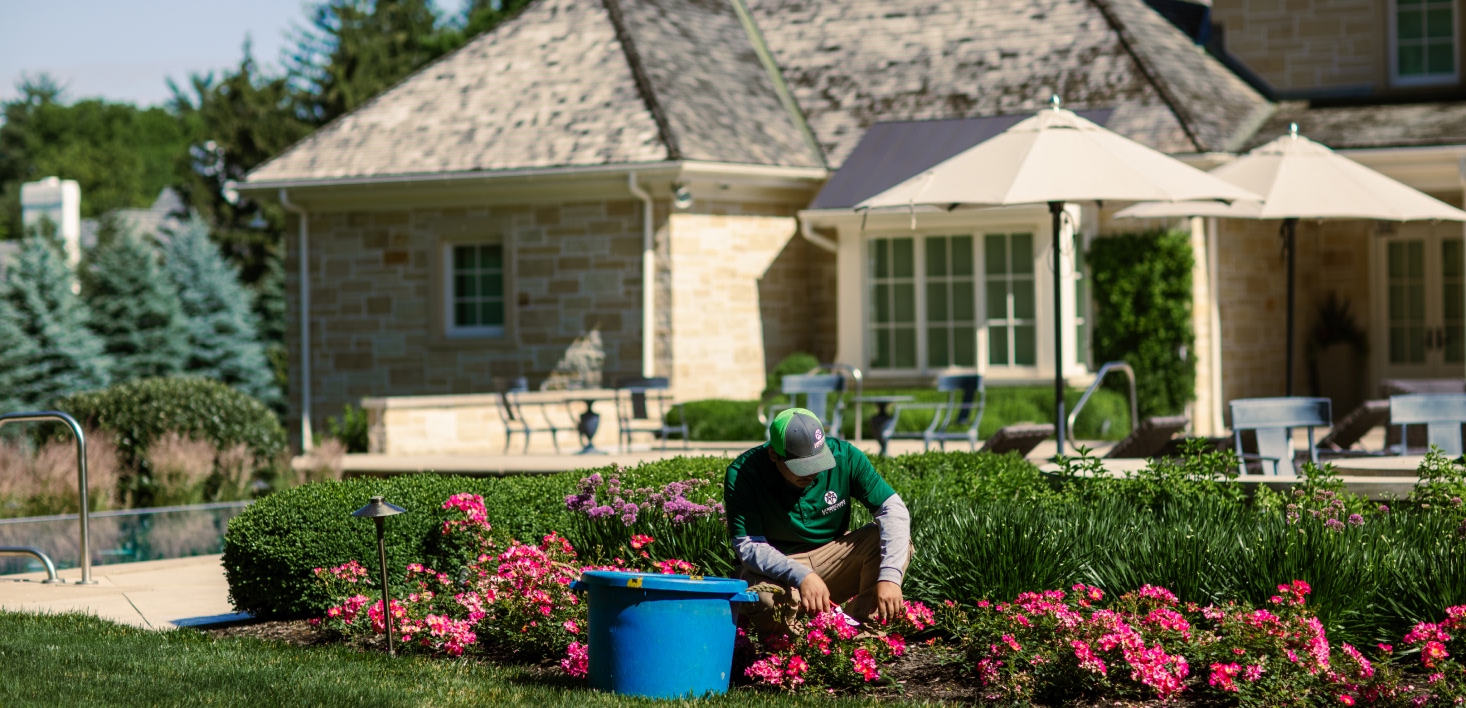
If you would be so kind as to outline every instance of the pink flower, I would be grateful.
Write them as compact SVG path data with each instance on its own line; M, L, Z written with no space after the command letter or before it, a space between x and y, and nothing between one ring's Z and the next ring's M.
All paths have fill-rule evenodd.
M1347 706L1353 706L1355 703L1355 699L1351 695L1347 694L1341 694L1338 698L1340 702Z
M863 676L866 682L874 681L880 676L877 664L873 655L866 648L857 648L853 654L852 660L855 670Z
M1245 667L1242 675L1244 679L1250 682L1254 682L1260 679L1265 670L1261 665L1249 665Z
M800 655L793 655L788 660L785 667L785 673L791 686L796 686L804 683L802 676L809 668L807 663Z
M1393 645L1382 643L1377 644L1377 646L1382 652L1388 654L1392 653L1393 649Z
M908 620L917 631L922 630L934 624L934 614L929 608L919 601L904 601L905 618ZM978 606L983 606L981 601Z
M633 549L639 550L648 545L654 542L654 538L648 535L640 534L632 536L630 543Z
M1003 634L1000 640L1005 643L1012 651L1016 652L1021 651L1022 647L1011 634Z
M891 634L880 638L891 650L894 657L899 657L903 656L906 650L905 638L898 634Z
M654 563L661 574L691 574L695 569L690 563L676 559L670 559Z
M1104 661L1093 653L1092 649L1088 643L1080 640L1072 640L1070 643L1082 669L1103 675L1107 675L1107 667Z
M1437 663L1451 656L1443 643L1439 641L1433 640L1427 642L1421 651L1422 661L1427 668L1435 668Z
M1176 605L1178 601L1174 594L1167 589L1147 584L1141 587L1137 594L1142 598L1149 599L1157 601L1165 605L1172 606Z
M574 634L579 634L580 628L573 618L562 623L562 628L569 633Z
M572 677L583 678L588 674L588 646L577 642L572 642L567 648L567 658L561 660L560 665L563 670Z
M774 655L761 660L753 662L745 671L745 676L768 685L781 685L785 676L782 665L782 658Z
M1210 666L1211 673L1209 679L1209 685L1220 690L1228 692L1238 692L1239 690L1235 682L1236 677L1241 674L1243 670L1241 666L1235 662L1226 664L1214 663Z

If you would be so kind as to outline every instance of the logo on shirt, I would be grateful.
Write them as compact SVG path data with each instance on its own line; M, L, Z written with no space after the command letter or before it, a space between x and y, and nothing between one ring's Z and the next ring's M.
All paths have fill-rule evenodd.
M824 500L827 505L831 505L835 504L838 499L838 495L835 491L831 490L826 492L824 496Z

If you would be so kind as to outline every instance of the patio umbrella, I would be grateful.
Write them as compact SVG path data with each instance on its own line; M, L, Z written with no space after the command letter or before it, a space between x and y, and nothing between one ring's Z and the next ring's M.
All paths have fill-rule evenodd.
M1287 264L1286 363L1285 379L1287 395L1293 395L1293 379L1295 312L1296 226L1299 219L1368 219L1394 221L1437 220L1466 221L1466 213L1336 153L1325 146L1297 134L1297 124L1291 124L1289 134L1263 145L1233 162L1214 169L1210 174L1257 193L1262 201L1241 200L1228 204L1197 202L1142 203L1120 211L1116 218L1149 218L1203 216L1254 219L1282 219L1281 232Z
M936 207L947 210L1047 203L1052 219L1053 236L1055 329L1055 401L1058 450L1063 451L1065 432L1061 285L1059 277L1061 217L1065 202L1112 200L1119 201L1161 201L1258 199L1258 195L1189 166L1159 152L1125 138L1060 107L1056 96L1051 107L991 138L855 206L857 210L896 208Z

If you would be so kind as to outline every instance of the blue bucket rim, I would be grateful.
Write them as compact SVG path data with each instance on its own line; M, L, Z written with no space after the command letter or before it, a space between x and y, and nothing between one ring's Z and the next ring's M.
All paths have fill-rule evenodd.
M588 585L612 587L650 589L693 593L735 595L745 592L748 586L747 581L729 578L710 576L691 576L683 574L664 574L612 571L587 571L582 574L582 582Z

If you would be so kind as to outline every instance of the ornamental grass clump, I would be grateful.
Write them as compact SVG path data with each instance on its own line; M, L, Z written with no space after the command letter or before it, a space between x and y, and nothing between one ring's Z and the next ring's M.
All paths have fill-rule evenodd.
M1158 698L1165 701L1186 694L1252 706L1336 704L1349 705L1453 705L1465 699L1466 675L1446 644L1455 640L1449 633L1466 622L1466 606L1450 607L1441 623L1420 623L1403 641L1421 656L1419 667L1398 660L1392 645L1382 644L1369 650L1375 658L1347 642L1331 643L1323 624L1308 606L1309 584L1296 580L1280 586L1263 608L1234 601L1204 605L1180 601L1168 589L1148 585L1110 601L1100 588L1077 583L1070 591L1025 592L1012 602L979 601L967 609L948 600L940 610L938 622L966 656L972 679L981 687L983 699L990 702L1067 701L1083 698Z

